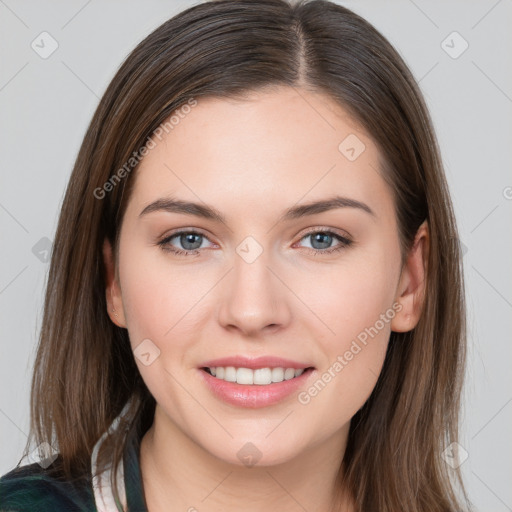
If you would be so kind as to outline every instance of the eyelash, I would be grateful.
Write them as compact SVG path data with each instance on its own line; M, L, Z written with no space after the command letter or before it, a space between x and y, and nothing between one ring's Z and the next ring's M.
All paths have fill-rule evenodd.
M331 254L342 250L352 245L353 241L347 238L325 229L318 229L306 233L299 241L315 234L320 233L331 235L339 241L340 243L334 247L322 250L321 249L307 248L308 252L312 252L314 256L321 254ZM208 240L206 236L200 232L191 230L189 231L184 230L173 233L160 241L156 244L165 252L169 252L179 256L195 256L199 254L200 249L190 250L185 250L173 248L168 245L171 240L179 235L192 234L200 235Z

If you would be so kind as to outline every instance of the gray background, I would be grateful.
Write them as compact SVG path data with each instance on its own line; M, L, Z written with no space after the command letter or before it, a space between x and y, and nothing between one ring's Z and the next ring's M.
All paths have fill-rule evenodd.
M512 510L512 438L511 333L512 323L512 258L511 215L512 203L511 144L512 80L511 51L512 1L508 0L434 2L425 0L369 1L339 2L367 18L397 47L421 84L437 130L463 243L469 318L469 364L465 394L461 444L469 455L462 465L470 495L478 510L497 512ZM155 27L193 2L166 1L40 1L0 0L0 103L2 115L0 144L1 156L0 219L1 241L0 287L1 336L0 379L0 475L13 468L21 455L29 425L29 382L41 320L42 297L48 269L45 252L53 239L58 213L68 179L85 130L102 93L126 54ZM44 60L31 46L34 40L39 52L51 50L49 36L38 36L45 30L59 44L56 51Z

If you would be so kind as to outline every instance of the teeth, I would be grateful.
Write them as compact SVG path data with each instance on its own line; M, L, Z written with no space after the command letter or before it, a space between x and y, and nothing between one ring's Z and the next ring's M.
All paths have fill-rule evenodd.
M224 380L228 381L229 382L237 382L237 370L233 367L226 367L225 370L224 376Z
M230 382L235 382L239 384L252 385L267 385L272 383L276 383L291 379L300 376L304 371L304 369L284 368L263 368L254 370L247 368L223 367L209 367L210 373L217 378Z

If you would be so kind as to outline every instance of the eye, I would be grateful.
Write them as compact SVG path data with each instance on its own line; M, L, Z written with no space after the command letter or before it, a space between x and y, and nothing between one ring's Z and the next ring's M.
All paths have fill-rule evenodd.
M200 250L206 247L202 244L209 239L200 232L194 231L178 231L166 237L157 243L163 251L172 253L181 256L194 256L199 254ZM321 229L310 232L301 238L301 241L311 239L311 246L305 248L310 251L315 255L320 254L327 254L342 250L352 244L352 240L325 229ZM336 245L331 245L337 241ZM182 247L176 247L175 244Z
M201 233L194 231L179 231L165 238L158 243L162 250L166 252L171 252L178 255L183 255L187 256L192 255L197 255L200 249L204 248L203 243L207 238ZM175 244L181 245L182 249L176 247L172 244L173 240Z
M353 243L352 240L337 234L331 231L320 229L310 232L300 239L302 240L300 241L309 239L311 240L309 249L315 254L327 254L339 251L349 246ZM338 241L336 245L332 246L333 242L335 242Z

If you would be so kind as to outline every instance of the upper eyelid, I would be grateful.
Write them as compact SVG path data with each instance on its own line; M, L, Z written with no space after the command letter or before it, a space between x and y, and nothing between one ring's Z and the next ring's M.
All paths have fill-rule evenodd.
M307 227L300 239L311 234L313 234L319 232L325 232L334 234L343 238L351 238L351 234L350 236L345 230L342 230L338 228L333 228L325 227L319 226L321 227L308 228Z
M215 243L210 240L210 236L203 232L198 228L187 228L183 229L179 229L175 231L165 235L161 237L161 241L169 240L175 237L176 236L183 234L198 234L209 240L210 242Z

